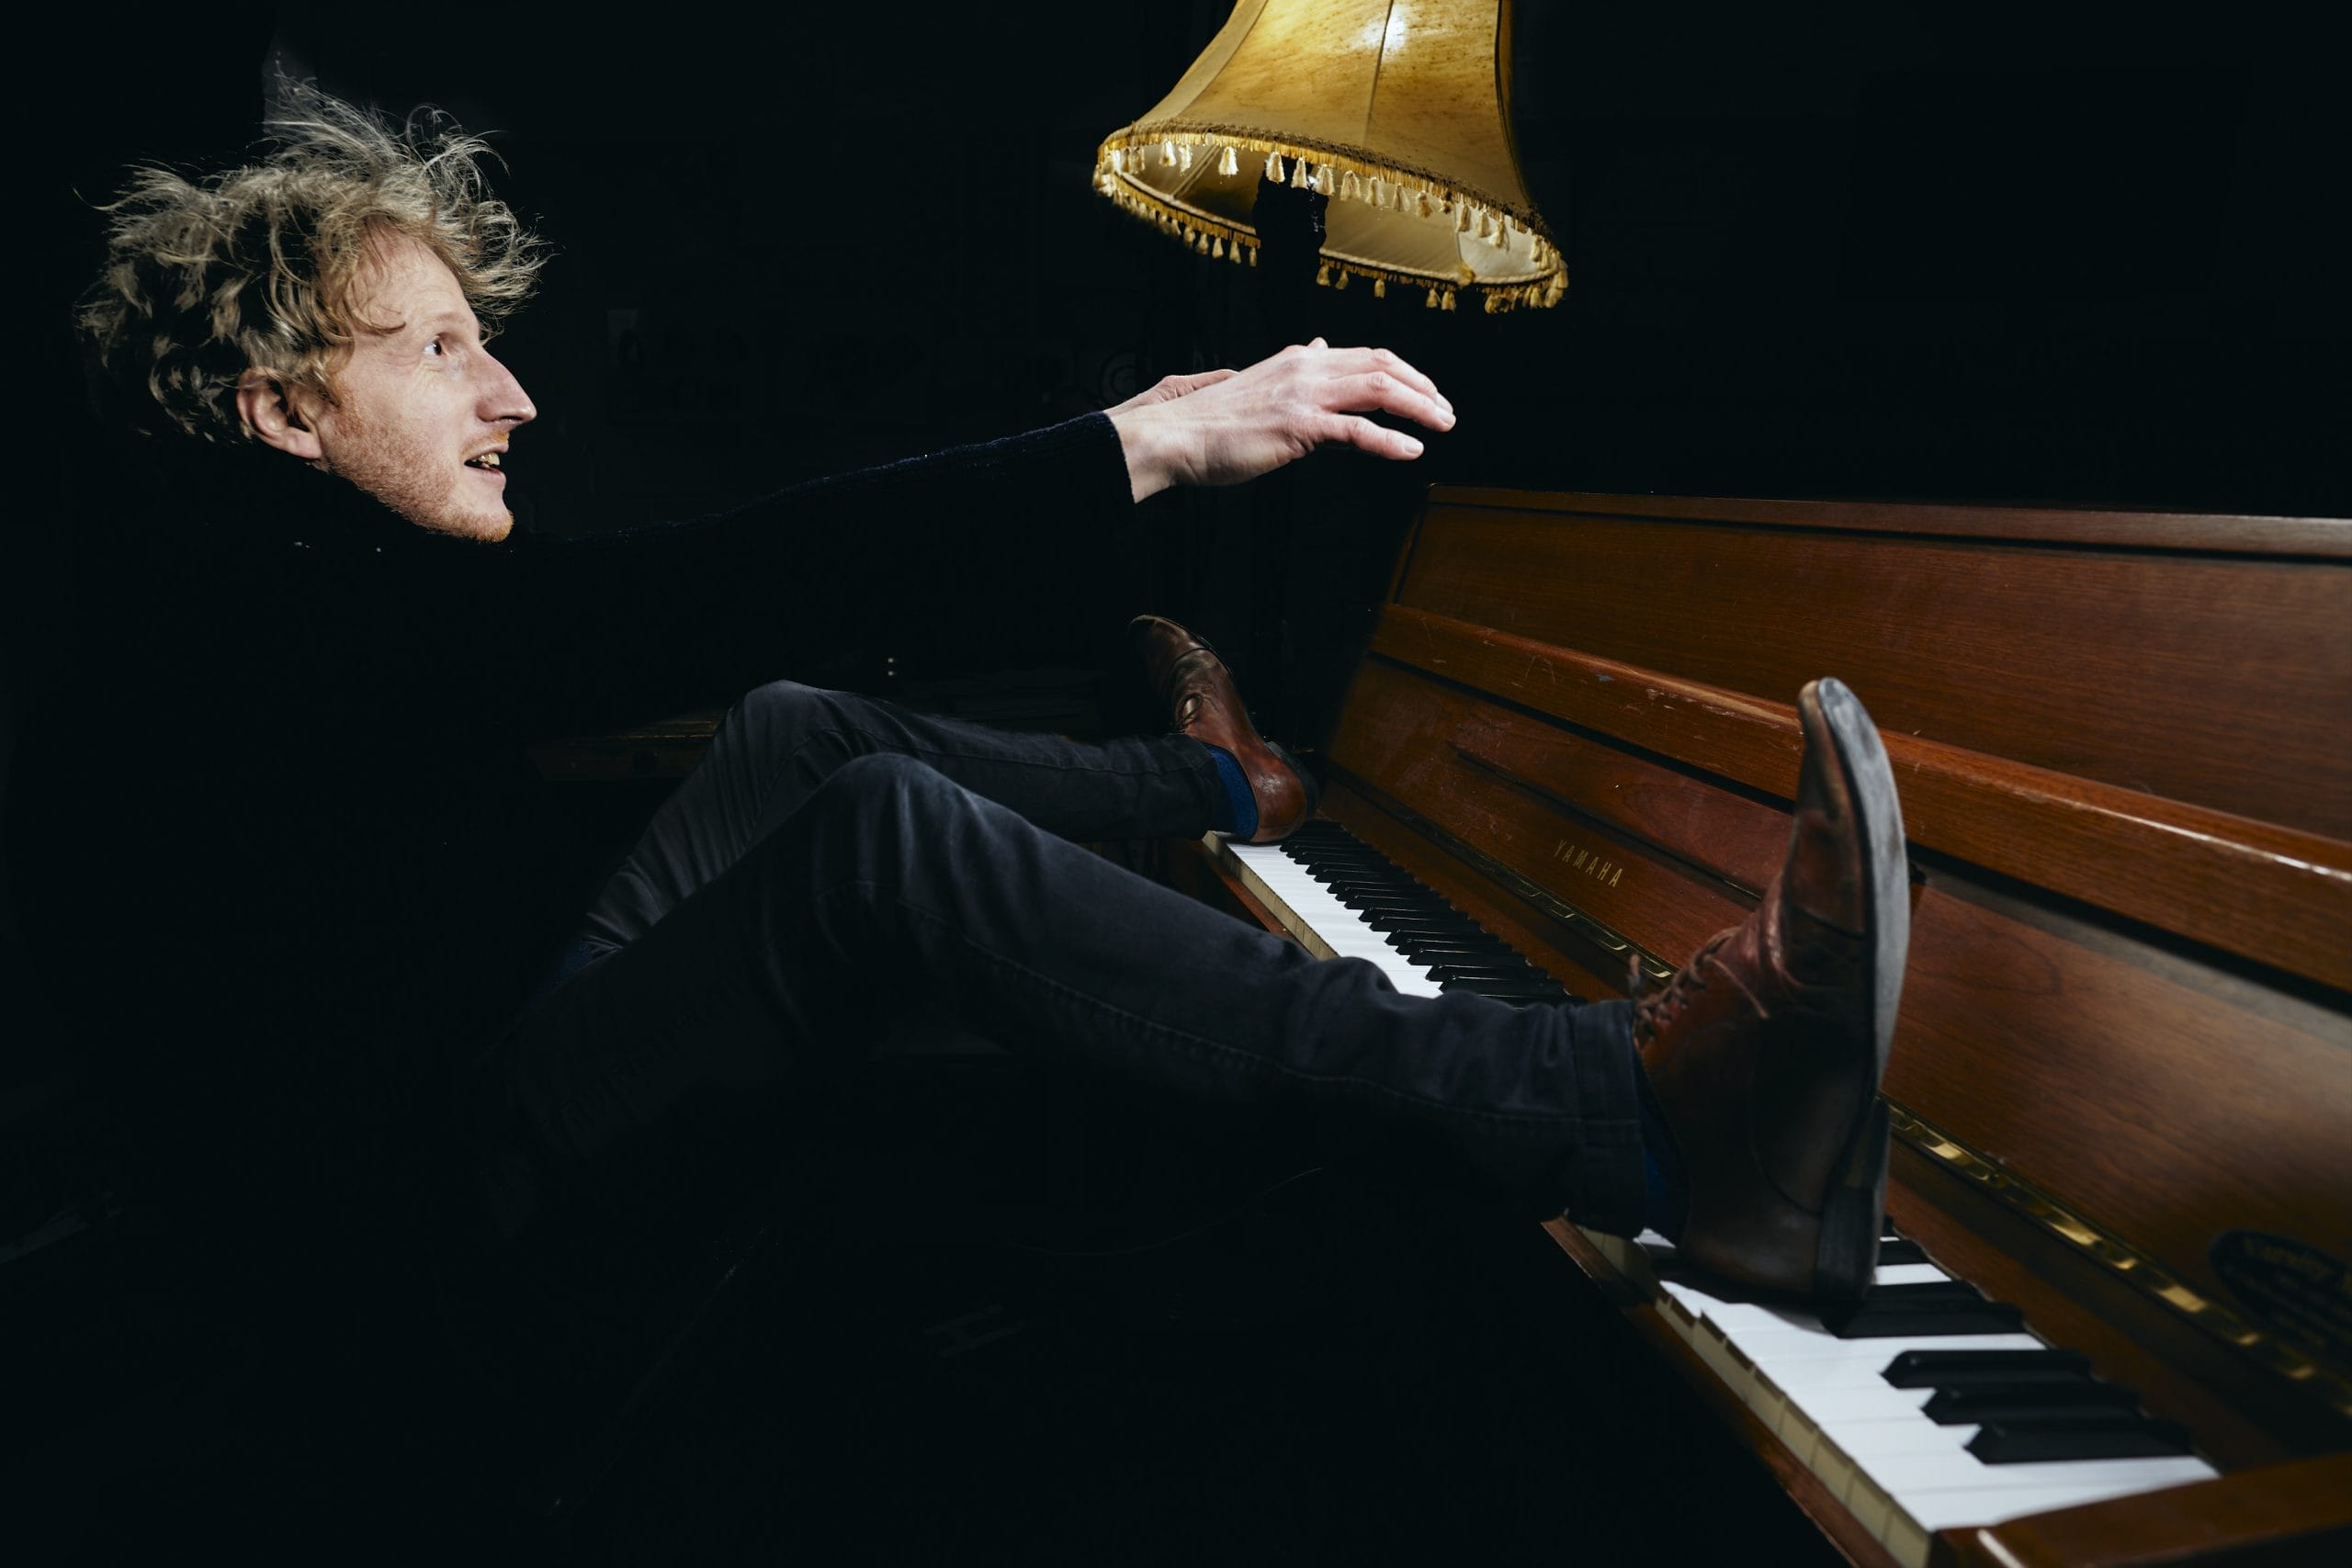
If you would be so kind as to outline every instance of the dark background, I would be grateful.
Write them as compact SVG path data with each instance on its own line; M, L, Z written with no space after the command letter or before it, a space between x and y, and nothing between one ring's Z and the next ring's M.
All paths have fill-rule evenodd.
M2172 28L2143 10L1874 6L1770 15L1742 6L1518 6L1514 117L1528 186L1568 257L1572 288L1555 310L1447 315L1198 260L1090 191L1098 139L1156 102L1225 17L1219 0L1111 8L1056 0L1021 6L796 8L787 21L482 17L296 3L119 36L18 100L19 141L67 177L41 186L40 326L62 359L62 308L90 268L97 199L130 158L217 159L251 139L272 62L392 111L432 101L495 140L511 164L501 188L556 244L543 295L501 345L543 412L518 446L512 492L537 526L573 532L716 504L791 479L1003 433L1111 403L1168 372L1238 363L1309 334L1389 344L1432 374L1460 410L1460 426L1410 467L1332 456L1247 491L1170 496L1073 581L1087 591L1055 625L1000 628L1000 661L1111 667L1124 620L1144 607L1199 620L1250 679L1263 718L1315 739L1406 521L1430 480L1600 491L2017 501L2340 516L2352 502L2342 454L2348 311L2335 261L2345 137L2311 39L2225 17ZM946 671L978 659L967 637L914 632L842 650L842 673ZM1034 569L1008 538L1007 574Z
M266 6L106 17L72 60L28 61L9 102L30 220L17 231L43 415L20 426L0 697L40 676L76 612L55 574L62 499L94 486L66 313L98 254L94 209L134 158L206 165L253 139L274 62L393 112L429 100L494 140L512 165L500 188L556 245L543 296L499 344L543 413L517 443L512 492L537 527L574 533L717 505L789 479L1001 434L1111 404L1164 374L1249 360L1313 334L1393 346L1440 381L1462 418L1409 467L1328 454L1244 491L1170 494L1085 562L1036 562L1007 537L1006 577L1065 579L1064 614L1001 624L987 583L957 626L896 626L887 583L847 585L842 602L870 608L813 675L871 686L1044 664L1126 680L1121 628L1140 609L1177 615L1213 636L1278 734L1317 739L1421 490L1432 480L1597 491L2055 502L2346 515L2341 87L2317 70L2318 43L2227 17L2168 34L2144 13L2003 15L1982 8L1520 6L1514 118L1528 186L1569 260L1571 289L1558 309L1492 318L1197 260L1090 191L1100 136L1155 103L1224 18L1216 0L1120 7L1053 1L1015 6L859 7L722 23L705 13ZM773 1318L717 1359L662 1455L616 1484L610 1559L660 1557L689 1519L725 1534L706 1556L793 1540L829 1486L905 1554L936 1558L948 1540L1102 1560L1101 1522L1058 1538L1006 1498L1024 1444L1162 1550L1115 1556L1242 1556L1206 1514L1157 1517L1140 1483L1322 1499L1258 1543L1270 1557L1442 1555L1446 1507L1411 1513L1412 1480L1479 1495L1504 1543L1546 1541L1545 1485L1613 1441L1641 1462L1678 1466L1700 1440L1679 1405L1601 1428L1589 1407L1647 1393L1590 1386L1553 1427L1540 1404L1611 1359L1605 1313L1573 1328L1498 1306L1558 1263L1470 1246L1450 1215L1371 1226L1363 1195L1302 1188L1211 1240L1077 1287L941 1246L937 1259L839 1238L775 1253L741 1314ZM106 1171L73 1085L74 1009L27 971L7 908L0 1109L10 1235L44 1223L63 1183L102 1212ZM999 1081L1002 1117L972 1117L980 1143L1042 1115L1046 1189L1092 1182L1102 1224L1176 1230L1253 1191L1251 1173L1202 1177L1180 1137L1156 1180L1065 1143L1080 1114ZM123 1421L239 1465L284 1465L301 1439L198 1416L225 1373L175 1349L120 1373ZM1317 1258L1279 1276L1317 1344L1269 1371L1216 1337L1139 1339L1120 1324L1246 1325L1260 1355L1283 1303L1198 1298L1264 1288L1234 1254L1294 1252L1306 1235ZM1014 1336L1015 1358L916 1375L942 1322L990 1304L1038 1323L1110 1295L1085 1340ZM847 1358L837 1428L774 1430L810 1356ZM167 1280L119 1294L120 1342L175 1345ZM948 1156L895 1175L899 1213L930 1211L972 1172ZM853 1483L819 1461L898 1443L909 1463ZM104 1444L50 1512L69 1515L127 1450ZM1532 1339L1602 1347L1566 1370L1518 1358ZM697 1511L714 1493L766 1497L764 1517ZM1131 1393L1147 1418L1100 1428L1109 1391ZM984 1517L917 1529L940 1498ZM1277 1392L1226 1411L1237 1374ZM1092 1455L1069 1432L1122 1434Z

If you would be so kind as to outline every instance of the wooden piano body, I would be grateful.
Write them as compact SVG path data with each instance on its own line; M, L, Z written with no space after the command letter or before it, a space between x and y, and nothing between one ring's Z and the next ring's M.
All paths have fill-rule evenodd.
M1329 745L1325 811L1586 997L1622 995L1630 961L1660 974L1751 908L1781 853L1801 748L1792 701L1807 678L1836 673L1859 694L1885 734L1913 846L1915 935L1886 1091L1896 1122L1889 1217L1945 1269L2025 1309L2028 1325L2188 1428L2221 1480L1904 1541L1888 1537L1885 1499L1813 1464L1803 1431L1745 1404L1582 1231L1557 1221L1554 1235L1717 1407L1841 1551L1860 1562L2286 1562L2334 1556L2352 1534L2352 522L1979 507L1530 493L1438 487L1411 534ZM1238 878L1205 879L1253 906Z

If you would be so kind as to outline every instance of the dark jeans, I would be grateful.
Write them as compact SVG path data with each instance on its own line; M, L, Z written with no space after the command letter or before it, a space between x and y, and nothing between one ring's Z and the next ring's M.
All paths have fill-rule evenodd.
M706 760L664 805L588 911L577 955L587 958L487 1061L478 1089L510 1130L501 1224L511 1234L535 1207L588 1201L642 1213L678 1204L713 1213L768 1152L824 1105L884 1037L911 1019L945 1018L1021 1054L1252 1114L1293 1117L1306 1139L1411 1157L1539 1216L1562 1213L1626 1235L1640 1229L1644 1186L1627 1005L1519 1009L1474 996L1404 998L1368 963L1325 960L1114 865L1071 840L1201 834L1218 784L1205 750L1181 736L1088 744L914 715L861 697L779 683L750 694L729 716Z

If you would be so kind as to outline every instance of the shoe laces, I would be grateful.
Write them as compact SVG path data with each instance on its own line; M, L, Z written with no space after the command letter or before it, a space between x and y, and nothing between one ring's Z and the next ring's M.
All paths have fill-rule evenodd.
M1720 949L1738 932L1736 928L1720 932L1701 946L1689 962L1668 980L1663 988L1649 996L1643 995L1647 980L1637 955L1629 959L1628 997L1634 1003L1634 1026L1637 1044L1660 1033L1696 994L1708 988L1709 982L1701 971L1711 966L1722 974L1762 1017L1770 1017L1770 1010L1718 955Z

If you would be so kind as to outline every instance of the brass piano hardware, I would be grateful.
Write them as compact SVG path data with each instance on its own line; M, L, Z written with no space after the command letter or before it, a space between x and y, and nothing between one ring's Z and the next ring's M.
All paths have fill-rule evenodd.
M2287 1379L2310 1390L2338 1414L2352 1417L2352 1380L2317 1363L2294 1347L2256 1326L2230 1308L2200 1292L2118 1236L2090 1222L2034 1184L1890 1099L1890 1119L1894 1135L2086 1255L2141 1292Z
M1501 886L1614 956L1634 956L1646 981L1661 983L1673 977L1676 967L1498 860L1442 828L1376 786L1350 773L1349 785L1406 825Z

